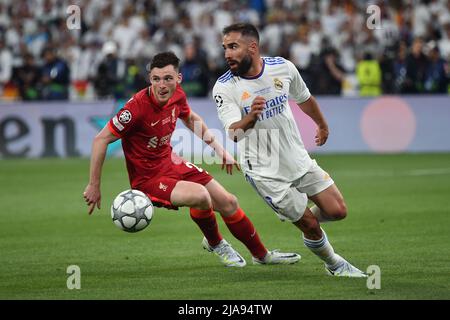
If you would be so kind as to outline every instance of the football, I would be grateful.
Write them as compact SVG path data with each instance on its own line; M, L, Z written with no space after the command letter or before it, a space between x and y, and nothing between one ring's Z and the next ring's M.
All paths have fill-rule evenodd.
M111 207L111 216L114 223L118 228L127 232L135 232L145 229L150 223L153 216L153 205L150 199L142 192L138 190L130 189L119 193L116 198L115 198Z

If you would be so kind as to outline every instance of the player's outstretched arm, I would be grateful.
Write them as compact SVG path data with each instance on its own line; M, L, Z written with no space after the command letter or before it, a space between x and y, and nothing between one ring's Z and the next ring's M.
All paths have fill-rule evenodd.
M228 174L232 174L233 164L240 172L240 168L234 157L231 156L219 142L215 140L215 138L212 134L203 120L200 116L191 110L189 116L185 119L183 119L183 122L187 128L189 128L196 135L200 138L212 148L214 149L220 159L221 158L223 160L222 165L222 169L226 168Z
M108 144L112 142L117 140L118 138L112 134L106 125L94 139L92 146L92 150L90 166L90 178L89 182L84 191L83 196L86 202L89 207L88 212L90 214L92 213L96 205L98 209L100 209L101 201L101 194L100 190L101 174L102 168L105 158Z
M298 104L301 110L314 120L318 127L315 138L316 145L320 146L324 144L327 140L329 134L329 130L328 125L324 116L321 111L319 106L315 98L312 95L309 99L302 103Z

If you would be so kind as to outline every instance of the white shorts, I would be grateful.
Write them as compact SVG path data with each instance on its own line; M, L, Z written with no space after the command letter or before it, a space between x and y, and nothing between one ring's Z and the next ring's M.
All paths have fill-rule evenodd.
M264 200L275 212L281 220L287 220L293 222L298 221L303 215L307 205L308 197L316 195L329 187L335 183L327 172L325 172L314 159L310 168L302 177L295 180L286 182L270 179L262 179L258 177L252 177L246 174L246 179Z

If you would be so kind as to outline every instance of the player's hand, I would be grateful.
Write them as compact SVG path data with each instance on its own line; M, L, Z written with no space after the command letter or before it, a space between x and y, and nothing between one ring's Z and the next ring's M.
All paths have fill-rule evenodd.
M88 184L84 191L83 196L85 200L87 205L89 206L88 210L88 214L91 215L96 205L98 209L100 209L101 201L101 195L100 188L97 186L93 186L95 185Z
M227 152L226 152L223 157L222 167L222 171L225 167L228 175L229 174L232 175L233 167L234 165L238 171L241 171L240 167L237 161Z
M317 146L321 146L326 143L329 133L328 128L321 128L319 127L316 132L315 141L315 142Z
M257 119L260 114L262 113L265 106L266 101L262 96L258 96L253 100L249 114L255 118L253 119Z

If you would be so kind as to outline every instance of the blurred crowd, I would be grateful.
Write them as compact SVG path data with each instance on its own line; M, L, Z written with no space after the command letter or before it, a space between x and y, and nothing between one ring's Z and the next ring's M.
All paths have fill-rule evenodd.
M312 93L316 95L349 95L376 96L382 94L449 94L450 28L450 0L392 0L388 1L334 0L307 1L301 0L54 0L0 0L0 95L1 99L37 100L124 99L147 85L147 65L156 52L171 50L181 58L182 86L189 96L203 97L208 95L217 77L227 70L221 44L221 29L234 22L251 22L260 29L262 54L266 56L280 56L290 59L297 67ZM72 4L80 8L80 15L69 9Z

